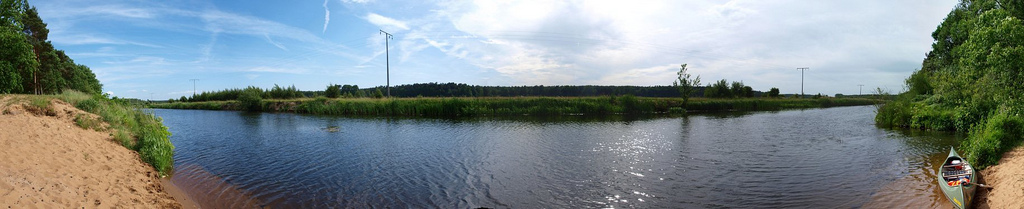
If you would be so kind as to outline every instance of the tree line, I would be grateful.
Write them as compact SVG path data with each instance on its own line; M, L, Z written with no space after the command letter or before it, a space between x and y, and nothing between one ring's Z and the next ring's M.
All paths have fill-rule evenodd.
M76 63L62 50L55 49L48 39L48 32L47 25L39 16L35 7L30 5L25 0L5 0L0 2L0 93L45 94L53 94L60 93L67 88L91 94L101 94L102 86L89 67Z
M969 161L980 168L997 163L1003 153L1021 144L1021 137L1024 133L1024 120L1020 116L1024 111L1024 43L1024 1L1014 0L1007 1L989 0L961 0L931 34L934 40L931 51L926 54L920 69L912 73L905 81L908 90L886 104L879 106L875 119L878 126L954 131L967 133L966 139L961 141L959 149Z
M462 83L419 83L398 85L391 88L392 97L406 98L417 97L529 97L578 97L622 95L630 95L644 97L679 97L683 94L675 86L604 86L588 85L576 86L568 85L546 86L541 85L531 86L488 86L470 85ZM253 93L263 99L282 99L309 98L321 96L332 98L380 98L385 97L386 87L382 86L367 88L361 88L357 85L348 85L330 84L322 91L306 91L298 90L294 86L282 87L276 84L271 88L267 89L251 86L244 89L236 88L200 93L193 96L183 96L176 100L172 99L171 102L182 101L188 102L237 100L240 95L247 89L257 93ZM778 97L778 88L768 92L756 91L740 82L734 82L730 85L723 85L727 81L723 79L714 85L694 87L691 96L696 97L726 98L757 97L774 95Z

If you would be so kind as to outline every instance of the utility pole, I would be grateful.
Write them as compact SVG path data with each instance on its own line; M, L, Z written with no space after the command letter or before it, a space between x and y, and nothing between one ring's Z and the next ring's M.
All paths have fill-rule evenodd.
M196 94L196 81L198 81L201 79L188 79L193 82L194 89L193 94L193 98L195 98Z
M809 69L809 67L804 67L800 68L796 68L801 71L801 98L805 97L804 96L804 71Z
M862 87L865 85L861 84L858 84L859 88L859 94L857 95L862 95Z
M386 32L382 30L381 29L379 34L383 34L385 35L386 47L386 60L387 80L387 97L390 98L390 92L389 71L389 39L393 39L391 34Z

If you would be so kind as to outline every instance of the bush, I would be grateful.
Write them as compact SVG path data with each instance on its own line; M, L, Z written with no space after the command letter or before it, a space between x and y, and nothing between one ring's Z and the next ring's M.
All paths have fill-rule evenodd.
M261 95L262 91L255 87L248 87L239 95L238 100L244 110L251 111L258 111L262 110L262 99Z
M961 142L961 152L965 154L968 161L973 163L980 169L988 166L997 164L1003 153L1015 147L1020 144L1024 131L1024 120L1018 117L1013 117L1002 113L988 118L984 123L979 125L972 129L967 140Z
M89 112L93 112L98 106L99 105L97 101L93 99L88 99L80 101L75 105L76 108Z
M339 85L328 85L325 91L325 96L329 98L338 98L341 94L341 86Z
M123 130L118 130L113 134L113 138L123 146L126 147L131 148L135 146L134 141L129 133Z
M75 121L76 125L84 129L91 129L99 131L103 128L102 127L100 123L101 122L96 119L94 119L83 114L79 114L75 116Z

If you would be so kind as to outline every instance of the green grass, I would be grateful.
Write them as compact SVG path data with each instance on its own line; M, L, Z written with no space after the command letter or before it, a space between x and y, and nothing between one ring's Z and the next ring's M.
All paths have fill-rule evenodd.
M858 98L783 99L777 98L710 99L702 98L693 98L685 108L681 98L657 98L628 96L578 97L479 97L457 98L409 98L381 99L365 98L329 99L324 97L283 100L262 100L258 106L243 105L235 101L227 101L151 104L153 108L184 109L230 110L260 109L272 112L291 112L321 115L395 116L459 117L470 116L544 115L601 115L624 114L681 114L687 112L748 111L864 105L876 104L877 100Z
M90 117L84 114L79 114L77 115L76 115L74 120L75 120L76 125L84 129L92 129L98 131L103 131L102 126L100 121Z
M161 119L141 109L142 107L124 100L109 99L103 96L91 95L69 90L54 97L65 101L85 111L99 115L103 122L106 122L112 131L113 138L124 146L138 152L143 161L151 165L162 175L166 175L173 167L173 159L174 147L168 139L171 134L163 124ZM88 117L76 117L76 121L82 128L95 127L101 127L98 123L89 121ZM32 96L41 98L47 96Z

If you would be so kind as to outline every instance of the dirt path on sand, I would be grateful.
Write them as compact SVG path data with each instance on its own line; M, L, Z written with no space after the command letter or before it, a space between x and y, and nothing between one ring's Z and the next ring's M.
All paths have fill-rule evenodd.
M112 141L109 133L83 129L75 125L74 118L79 114L95 115L79 110L60 100L53 100L50 104L52 111L40 111L31 109L24 95L0 95L0 162L0 207L17 208L181 208L180 204L165 192L155 169L141 161L138 154Z

